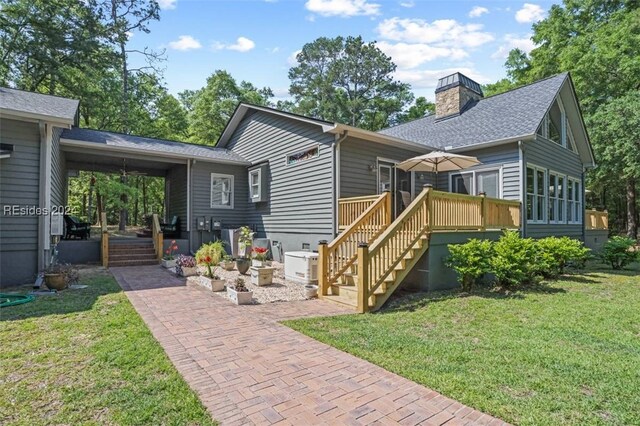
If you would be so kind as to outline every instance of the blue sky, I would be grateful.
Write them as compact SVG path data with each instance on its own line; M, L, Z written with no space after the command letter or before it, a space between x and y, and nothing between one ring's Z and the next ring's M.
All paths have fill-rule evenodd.
M272 87L277 99L286 98L289 84L287 74L296 52L305 44L321 36L360 35L367 41L377 41L380 48L391 57L398 66L396 78L411 85L415 94L432 99L437 78L459 70L480 83L494 82L505 75L503 64L510 48L517 47L527 51L534 47L530 39L532 23L545 17L552 2L493 1L357 0L158 0L161 7L161 20L150 25L150 34L136 33L130 39L132 48L146 46L166 50L165 79L169 91L174 94L186 89L197 89L204 85L207 77L217 69L225 69L238 80L247 80L260 87Z

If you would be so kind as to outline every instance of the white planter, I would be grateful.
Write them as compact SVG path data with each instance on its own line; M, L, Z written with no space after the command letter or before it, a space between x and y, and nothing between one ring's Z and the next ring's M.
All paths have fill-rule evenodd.
M274 268L262 267L261 268L257 267L250 268L251 279L251 283L258 286L272 285Z
M252 291L244 292L238 292L233 289L228 287L227 289L227 293L229 297L235 304L240 305L252 304L252 297L253 293Z
M202 276L199 277L200 285L201 285L213 291L213 292L217 292L224 291L225 287L225 280L217 279L212 279L208 277Z
M230 262L222 262L221 261L220 266L227 271L231 271L234 269L235 265L236 264L232 261L228 261Z
M176 267L176 265L177 259L168 260L164 259L162 261L162 266L167 269Z
M266 261L259 260L255 259L252 259L252 266L255 267L260 268L266 266Z
M307 299L311 299L317 297L318 293L318 286L316 285L305 285L305 295Z
M198 267L178 267L180 271L180 276L184 277L188 277L197 275L198 271Z

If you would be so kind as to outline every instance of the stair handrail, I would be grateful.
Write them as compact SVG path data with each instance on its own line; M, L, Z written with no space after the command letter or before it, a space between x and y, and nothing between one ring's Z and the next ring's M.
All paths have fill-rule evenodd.
M158 260L161 260L163 256L163 234L161 226L159 221L158 214L152 214L152 238L155 252Z
M367 270L366 277L358 277L361 288L365 292L358 297L363 299L364 309L367 309L366 302L371 294L377 290L387 277L421 238L430 231L432 217L430 200L431 186L427 185L423 190L392 224L375 240L367 250L361 251L365 255L363 259L358 258L359 270Z
M376 239L391 223L391 192L385 191L365 210L360 214L356 220L331 242L321 241L318 248L318 273L319 293L320 297L327 295L329 286L337 281L342 274L356 261L358 244L364 241L369 243Z
M109 238L107 224L107 217L106 212L101 212L100 216L101 234L101 258L103 267L108 267L109 257Z

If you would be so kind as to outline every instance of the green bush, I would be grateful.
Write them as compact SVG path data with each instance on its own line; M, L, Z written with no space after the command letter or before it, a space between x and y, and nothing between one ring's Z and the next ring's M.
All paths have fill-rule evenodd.
M458 276L458 280L462 287L463 291L470 291L479 279L489 271L489 260L492 254L492 243L487 240L470 239L467 243L448 245L450 255L446 262L447 266L455 270Z
M547 237L535 241L536 255L536 261L534 267L538 273L547 278L556 277L564 272L566 266L570 263L577 265L583 265L589 256L590 250L584 247L581 241L567 237Z
M530 238L521 238L518 232L512 231L506 231L497 242L493 243L493 254L489 260L489 269L495 276L498 285L505 288L511 288L534 281L536 277L537 273L535 265L536 255L535 242Z
M632 251L632 247L635 245L635 241L629 237L614 236L605 244L601 253L600 256L603 262L610 264L613 269L621 269L639 258L639 253L635 251Z

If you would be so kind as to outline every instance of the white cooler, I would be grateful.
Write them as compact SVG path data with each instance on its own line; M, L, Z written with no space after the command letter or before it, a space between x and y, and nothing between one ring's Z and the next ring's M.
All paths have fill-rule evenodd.
M304 284L317 284L317 273L318 253L303 251L297 251L293 252L286 252L284 262L284 271L286 279Z

